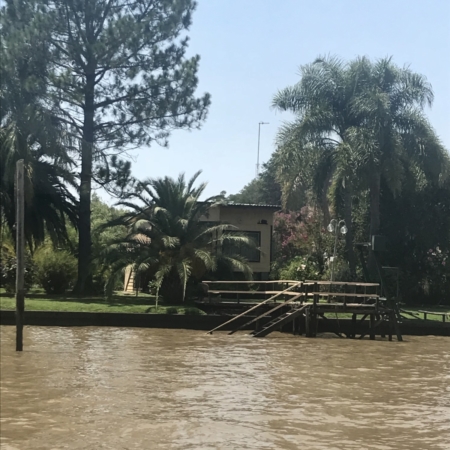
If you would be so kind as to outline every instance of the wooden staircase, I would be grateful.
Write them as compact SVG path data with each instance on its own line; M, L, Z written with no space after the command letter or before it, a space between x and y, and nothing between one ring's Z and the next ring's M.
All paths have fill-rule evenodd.
M133 293L135 289L134 288L134 271L131 267L127 267L125 274L124 287L124 293Z
M296 305L291 305L293 306L291 310L273 319L269 322L260 330L256 330L251 333L249 333L255 337L265 337L270 333L274 331L278 330L284 325L292 321L299 316L303 314L306 309L311 305L300 304Z

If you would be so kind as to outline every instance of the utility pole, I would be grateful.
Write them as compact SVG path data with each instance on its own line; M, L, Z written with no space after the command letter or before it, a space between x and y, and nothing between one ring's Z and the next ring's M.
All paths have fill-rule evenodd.
M16 184L15 188L16 208L16 256L17 260L16 271L16 351L23 351L23 329L24 307L25 294L24 289L24 218L24 159L17 161L16 168Z
M257 156L256 173L256 178L259 174L259 165L260 167L259 160L260 142L260 131L261 125L269 124L270 123L263 122L259 122L258 133L258 143Z

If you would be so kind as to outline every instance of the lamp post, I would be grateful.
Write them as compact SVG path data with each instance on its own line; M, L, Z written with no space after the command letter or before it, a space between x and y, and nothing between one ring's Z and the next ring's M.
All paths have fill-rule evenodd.
M335 237L334 248L331 264L331 274L330 281L333 281L334 269L334 265L336 256L337 244L338 237L339 231L342 235L346 234L348 230L345 223L345 220L341 220L339 221L335 219L332 219L327 227L327 229L330 233L334 233Z
M261 125L270 124L266 122L259 122L258 133L258 143L257 156L256 173L256 178L259 174L259 160L260 142L260 131Z

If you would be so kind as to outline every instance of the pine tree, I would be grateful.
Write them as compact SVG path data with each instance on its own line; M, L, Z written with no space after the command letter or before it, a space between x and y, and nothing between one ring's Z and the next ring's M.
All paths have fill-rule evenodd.
M195 97L199 56L185 58L189 39L186 35L196 3L192 0L22 0L41 18L35 22L50 30L49 46L50 50L49 100L58 108L61 118L79 142L80 184L78 279L75 290L80 294L89 291L91 248L91 200L92 184L104 173L110 157L136 147L158 143L165 146L172 129L199 127L205 118L210 100L209 94ZM17 2L8 0L7 9ZM36 2L40 8L33 7Z

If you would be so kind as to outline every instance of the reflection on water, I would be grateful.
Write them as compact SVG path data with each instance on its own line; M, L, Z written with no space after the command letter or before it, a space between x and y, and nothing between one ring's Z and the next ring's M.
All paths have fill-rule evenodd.
M209 336L201 332L182 330L93 328L54 328L26 327L25 332L24 353L15 353L14 327L1 327L1 450L98 449L356 449L402 449L450 449L450 339L437 337L409 338L406 343L331 339L309 339L276 333L265 339L255 339L243 334L229 336L220 333Z

